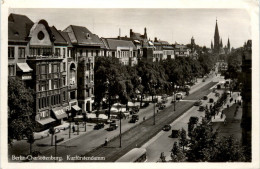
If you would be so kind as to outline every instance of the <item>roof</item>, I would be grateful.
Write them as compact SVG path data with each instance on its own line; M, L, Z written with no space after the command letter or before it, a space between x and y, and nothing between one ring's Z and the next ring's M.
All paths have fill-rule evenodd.
M24 15L15 14L11 13L8 18L8 40L11 41L28 42L27 38L30 32L30 30L34 23L26 16Z
M124 155L115 162L134 162L142 155L146 153L146 149L142 148L133 148L133 149Z
M53 26L49 28L51 29L51 31L54 36L54 40L55 38L54 43L55 44L62 44L67 45L68 43L64 37L62 35L56 28L57 27Z
M72 41L73 44L81 45L94 46L101 46L102 44L102 43L98 36L93 34L85 27L80 26L71 25L68 27L71 27L72 31L73 32L68 32L73 34L73 35L76 39L76 41Z
M67 32L63 32L59 30L59 32L67 42L68 43L68 47L73 47L72 43L71 42L71 41Z
M135 46L132 41L123 40L109 39L105 39L106 43L109 48L109 49L116 50L118 46L119 47L126 47L133 48L133 50L137 50Z

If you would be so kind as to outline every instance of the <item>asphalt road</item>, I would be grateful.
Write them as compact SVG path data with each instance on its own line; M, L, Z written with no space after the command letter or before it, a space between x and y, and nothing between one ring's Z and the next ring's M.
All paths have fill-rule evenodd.
M178 142L178 138L172 138L171 135L171 130L169 131L161 131L154 137L141 147L146 148L147 152L147 161L150 162L157 162L162 152L164 152L167 161L170 160L170 150L172 149L174 142ZM186 132L188 131L188 127L187 123L189 122L189 117L194 116L199 117L199 123L205 115L205 111L199 111L199 106L192 106L191 108L173 122L170 124L173 130L181 130L182 128L186 130ZM206 100L202 100L202 106L208 105L209 106L214 103L209 103L209 98L213 98L215 103L218 99L212 91L211 93L207 95L208 99ZM193 99L192 97L183 99L186 100ZM224 91L219 91L217 92L221 93ZM225 80L220 78L220 81ZM194 102L197 100L190 100Z

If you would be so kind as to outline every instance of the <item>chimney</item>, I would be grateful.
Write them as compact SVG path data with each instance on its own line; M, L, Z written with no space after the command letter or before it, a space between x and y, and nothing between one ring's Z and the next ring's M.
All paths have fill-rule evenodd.
M157 42L158 42L157 39L157 37L155 37L154 41Z
M132 29L130 29L130 37L132 37L133 33Z

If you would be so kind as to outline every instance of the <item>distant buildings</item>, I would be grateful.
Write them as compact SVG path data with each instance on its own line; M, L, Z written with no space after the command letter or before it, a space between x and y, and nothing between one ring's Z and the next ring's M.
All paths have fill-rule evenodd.
M102 42L104 43L105 49L105 56L110 57L114 57L118 58L120 63L124 65L128 65L132 66L137 64L137 48L132 41L122 40L117 39L101 38Z

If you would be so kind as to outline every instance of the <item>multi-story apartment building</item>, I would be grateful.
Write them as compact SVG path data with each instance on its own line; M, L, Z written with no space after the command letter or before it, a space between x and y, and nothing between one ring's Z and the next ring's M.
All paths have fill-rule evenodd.
M43 20L33 23L29 18L23 15L10 14L8 23L9 29L8 55L9 61L9 75L21 77L21 79L27 81L26 85L35 91L34 99L35 101L33 119L38 122L39 126L38 129L45 129L52 125L61 123L63 119L67 117L66 110L68 109L67 88L67 68L66 60L67 42L57 30L55 27L49 27L47 21Z
M85 27L79 26L71 25L62 31L68 33L69 40L73 47L72 57L76 59L73 61L69 67L69 71L72 72L76 69L75 81L77 81L77 98L79 107L81 108L83 113L92 111L92 105L94 102L94 58L99 56L103 56L104 54L103 44L99 37L91 32ZM72 78L71 79L73 82L73 73L71 73Z
M163 41L159 40L155 37L154 43L155 49L153 53L154 53L154 58L155 56L157 62L159 60L174 59L174 50L173 46L168 43L167 41Z
M135 45L134 45L132 41L122 40L115 39L101 38L101 39L106 47L106 56L110 57L114 57L118 58L120 63L124 65L128 65L132 66L137 64L137 49Z

